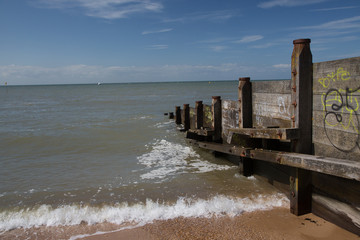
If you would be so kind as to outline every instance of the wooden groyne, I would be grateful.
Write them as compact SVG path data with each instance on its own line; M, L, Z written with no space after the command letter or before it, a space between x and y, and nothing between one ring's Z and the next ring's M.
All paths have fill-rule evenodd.
M237 156L241 171L246 177L255 174L287 193L290 200L290 211L297 216L311 212L360 236L360 93L360 57L317 63L313 63L310 47L310 39L299 39L293 41L294 46L291 58L291 80L275 81L252 81L248 78L239 78L238 100L224 100L219 96L213 96L211 105L206 105L201 101L196 101L194 109L188 104L174 108L176 123L182 125L187 137L191 143L205 149Z

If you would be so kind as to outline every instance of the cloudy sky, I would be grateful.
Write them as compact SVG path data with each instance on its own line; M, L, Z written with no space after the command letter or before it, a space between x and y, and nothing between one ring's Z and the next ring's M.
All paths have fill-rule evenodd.
M290 58L294 39L311 38L311 46L314 62L360 56L360 0L354 0L176 0L0 0L0 85L31 84L52 84L114 82L187 81L234 80L240 77L249 76L253 79L290 79Z

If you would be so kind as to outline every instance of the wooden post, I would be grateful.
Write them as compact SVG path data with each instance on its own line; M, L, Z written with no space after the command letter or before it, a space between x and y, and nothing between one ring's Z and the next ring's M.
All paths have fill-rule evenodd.
M184 111L184 131L186 131L190 129L190 109L189 104L185 104L183 105Z
M196 113L196 117L195 128L197 129L201 129L203 126L203 102L201 101L196 101L195 109Z
M169 119L174 119L174 112L169 112Z
M312 154L312 117L313 95L312 89L313 85L312 58L310 47L311 39L299 39L293 41L294 46L291 61L292 76L291 87L292 113L292 128L299 128L299 138L291 141L291 148L293 152L308 154ZM311 171L295 168L294 172L290 177L290 208L292 214L299 215L305 214L311 212L312 193L311 178Z
M239 127L242 128L252 128L252 88L249 76L244 78L239 78L238 94L239 108Z
M181 111L180 106L176 106L175 109L176 120L176 124L181 124Z
M239 128L252 128L253 123L252 122L252 85L250 81L250 77L245 77L243 78L239 78L238 92L239 110ZM242 171L243 176L249 177L249 176L253 175L253 160L250 158L245 157L241 157Z
M293 41L294 45L291 62L292 74L292 89L291 93L292 109L292 127L299 128L300 136L297 140L292 142L292 151L299 153L312 154L312 117L313 97L313 93L312 89L313 85L312 56L310 49L310 39L299 39Z
M295 168L293 172L290 177L290 212L297 216L309 213L311 213L312 193L312 180L310 171L298 168Z
M221 97L219 96L213 96L212 99L212 115L213 113L212 127L214 131L213 140L214 142L218 142L221 143L222 141L222 110Z

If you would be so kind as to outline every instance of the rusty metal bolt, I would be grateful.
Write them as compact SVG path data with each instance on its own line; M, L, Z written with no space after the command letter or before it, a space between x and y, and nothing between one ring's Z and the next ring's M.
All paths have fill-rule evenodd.
M295 198L295 192L292 191L291 194L292 197Z
M297 105L296 101L295 100L292 104L292 106L293 104L296 109Z
M292 88L293 91L296 92L296 86L295 84Z

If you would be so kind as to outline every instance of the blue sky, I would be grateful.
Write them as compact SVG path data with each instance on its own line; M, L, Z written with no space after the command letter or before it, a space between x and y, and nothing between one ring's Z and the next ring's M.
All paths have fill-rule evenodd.
M234 80L240 77L250 76L252 80L263 79L290 79L290 61L294 38L312 38L311 46L314 62L360 56L360 0L226 0L222 1L206 0L10 0L0 0L0 85L33 84L51 84L117 82L182 81Z

